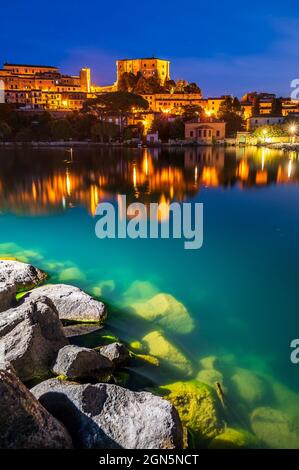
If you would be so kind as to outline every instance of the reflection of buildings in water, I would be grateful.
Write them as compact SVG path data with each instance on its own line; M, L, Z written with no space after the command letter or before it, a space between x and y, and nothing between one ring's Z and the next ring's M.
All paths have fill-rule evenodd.
M241 189L273 183L282 184L298 181L298 158L296 153L286 155L278 151L274 152L268 149L227 149L220 147L179 149L175 152L156 149L146 149L122 152L106 150L89 151L85 154L81 151L74 151L74 158L70 161L63 152L52 151L44 154L31 152L19 155L12 153L9 159L5 150L0 166L0 209L22 214L45 214L64 210L78 205L86 207L90 214L94 214L99 201L115 198L117 194L126 194L129 203L137 199L147 204L151 202L164 202L168 207L172 200L183 201L195 195L201 187L231 186L238 183ZM167 216L167 206L166 211L162 218Z

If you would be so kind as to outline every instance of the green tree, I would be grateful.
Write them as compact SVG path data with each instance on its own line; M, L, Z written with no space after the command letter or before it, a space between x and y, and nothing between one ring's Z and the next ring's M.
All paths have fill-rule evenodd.
M217 118L225 122L226 122L226 132L227 136L231 137L236 135L236 133L244 128L244 118L242 112L240 103L238 99L228 96L223 101L220 106Z
M51 125L51 134L53 139L56 140L69 140L72 134L72 131L71 126L68 120L66 119L58 119L54 121L53 121Z
M117 92L106 93L101 95L96 98L85 101L84 111L87 112L93 113L103 121L107 117L117 116L119 120L120 134L122 134L123 127L127 116L133 112L140 110L147 110L149 106L148 101L136 94L128 92L117 91Z
M285 126L277 124L278 125L273 125L261 126L256 129L253 133L254 137L259 138L257 139L264 140L265 138L284 137L285 137L289 135Z
M202 107L198 105L190 105L190 104L182 107L183 114L182 115L183 120L186 121L196 118L200 118L204 116L204 111Z
M12 130L10 126L5 122L4 121L0 121L0 139L1 141L5 141L9 140L12 134Z
M201 95L201 90L197 84L193 82L191 83L188 84L188 85L184 87L184 92L187 93L200 93Z
M274 98L272 104L272 110L271 112L273 116L282 116L282 102L280 98Z

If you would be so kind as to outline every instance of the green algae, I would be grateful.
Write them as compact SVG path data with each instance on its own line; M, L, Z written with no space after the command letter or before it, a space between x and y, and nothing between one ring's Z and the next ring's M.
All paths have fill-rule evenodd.
M259 440L253 434L246 431L242 429L235 429L227 427L224 431L216 436L209 445L209 449L256 449L261 447Z
M187 382L178 382L160 387L160 393L176 407L185 430L185 437L184 435L185 446L198 447L205 447L209 441L222 432L224 428L224 424L215 392L212 388L205 384L195 381L189 381ZM192 442L188 441L188 433L191 438Z

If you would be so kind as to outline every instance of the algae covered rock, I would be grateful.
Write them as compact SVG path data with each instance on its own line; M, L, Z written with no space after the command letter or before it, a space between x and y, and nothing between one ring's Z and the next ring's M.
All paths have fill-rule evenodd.
M223 377L222 373L215 369L203 369L197 374L196 379L197 381L205 383L211 386L212 387L214 387L216 382L223 383Z
M193 321L185 306L171 295L164 293L160 293L145 301L141 301L131 304L131 307L137 315L150 322L154 322L162 328L176 333L185 334L190 333L194 327Z
M202 446L208 440L212 439L223 431L224 426L218 406L217 399L213 390L205 384L200 383L196 381L178 382L160 388L164 396L174 405L178 412L184 427L191 434L194 446ZM185 437L185 445L186 443L186 435Z
M148 334L143 338L143 342L145 343L148 349L148 354L155 356L162 362L170 368L175 369L183 375L187 375L187 376L192 374L192 366L190 362L178 348L172 344L158 331L153 331Z
M265 398L267 393L267 389L265 381L261 378L249 370L240 368L236 368L230 380L233 387L233 391L237 394L239 398L243 400L250 406L258 404Z
M259 407L254 410L251 416L251 426L254 432L263 443L267 446L274 449L299 449L299 435L293 431L290 425L290 421L286 415L279 410L269 407Z
M258 440L253 434L241 429L235 429L227 427L222 433L217 435L212 441L209 446L210 449L253 449L261 447Z
M25 290L29 290L38 285L46 279L47 275L39 269L27 263L11 260L0 260L0 282L3 282L14 285L17 293Z

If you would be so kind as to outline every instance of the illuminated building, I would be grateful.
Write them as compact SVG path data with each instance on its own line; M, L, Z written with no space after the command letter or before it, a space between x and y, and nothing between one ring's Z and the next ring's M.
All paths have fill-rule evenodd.
M195 105L202 106L202 97L201 93L158 93L154 94L145 94L141 96L148 101L149 105L149 109L153 112L161 112L167 114L182 114L183 108L186 106Z
M214 141L222 141L225 137L226 123L222 121L218 121L212 118L210 118L203 121L199 119L194 119L190 121L185 123L185 140L195 141L199 143L210 143Z
M164 60L157 58L153 57L151 58L147 58L125 59L116 61L117 71L117 83L123 73L133 73L134 75L141 74L145 78L156 77L160 79L163 85L166 81L170 79L170 61Z
M20 108L31 109L66 110L77 110L81 109L84 101L88 96L91 91L91 84L90 69L85 67L81 69L79 76L63 75L57 67L49 66L18 64L13 64L5 63L3 67L0 71L0 78L4 83L5 101Z

